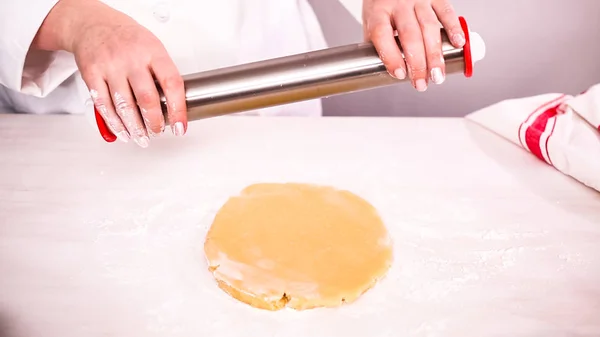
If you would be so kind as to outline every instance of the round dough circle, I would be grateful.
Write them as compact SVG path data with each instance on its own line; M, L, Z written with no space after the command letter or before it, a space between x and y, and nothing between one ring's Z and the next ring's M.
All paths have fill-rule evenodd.
M241 194L230 198L218 212L207 235L204 247L209 266L220 288L233 297L254 307L270 310L277 310L287 306L299 310L320 307L333 307L352 302L384 276L392 263L392 244L385 227L373 206L353 193L323 186L290 183L286 184L255 184L244 189Z

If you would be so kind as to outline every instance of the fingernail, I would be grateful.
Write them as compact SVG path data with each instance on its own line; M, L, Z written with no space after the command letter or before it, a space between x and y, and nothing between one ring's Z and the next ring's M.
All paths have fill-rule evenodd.
M117 138L118 139L123 142L126 143L128 143L129 139L129 136L127 132L125 131L121 131L116 134Z
M444 82L445 78L444 74L442 73L441 68L437 67L432 69L431 68L430 76L432 81L436 84L441 84Z
M460 34L454 34L452 39L453 39L455 45L461 47L464 45L466 41L464 36L461 32Z
M148 133L150 137L151 138L155 138L160 137L160 136L164 131L164 125L162 125L160 130L159 132L155 132L152 130L153 129L147 128Z
M176 122L174 125L173 131L176 136L183 136L184 132L184 126L182 122Z
M143 137L138 137L134 138L134 140L136 143L138 145L143 148L147 148L149 145L149 138L146 136L141 136Z
M425 80L423 79L419 79L415 82L415 86L417 90L417 91L422 92L426 91L427 87L427 84Z
M399 68L394 71L394 76L397 78L402 80L403 79L406 77L406 73L403 68Z

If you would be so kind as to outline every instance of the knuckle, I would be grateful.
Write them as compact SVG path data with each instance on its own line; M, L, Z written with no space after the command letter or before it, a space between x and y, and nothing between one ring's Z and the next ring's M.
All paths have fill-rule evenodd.
M120 55L116 54L111 54L98 57L96 61L96 65L98 73L107 74L117 74L121 73L126 66L126 62Z
M134 130L134 135L135 133L136 137L142 137L146 136L146 133L145 128L141 127L139 127Z
M92 79L97 78L100 72L98 67L96 63L91 62L87 62L78 65L78 68L81 73L83 78L88 79Z
M452 34L463 34L463 30L460 24L460 23L455 24L457 25L452 26L449 30L451 33Z
M187 110L186 110L185 106L182 107L176 104L170 103L169 104L169 108L167 112L166 117L169 123L173 124L174 122L187 120L187 113L186 115Z
M144 136L145 134L145 127L142 122L137 120L137 118L131 117L124 120L125 123L124 123L126 127L132 135L140 136Z
M439 66L444 65L445 61L442 53L440 52L433 52L428 54L428 58L430 63L434 65Z
M369 30L369 34L372 40L380 40L386 38L386 34L387 36L389 34L389 30L387 26L383 24L376 24Z
M425 30L432 32L439 32L440 30L440 23L437 17L435 17L427 16L419 20L422 29Z
M167 116L168 120L172 123L181 119L181 114L175 109L169 109L168 113L167 111Z
M164 85L166 89L175 90L182 89L184 85L182 77L178 75L168 75L164 80Z
M449 1L442 1L441 5L440 6L440 10L442 15L451 15L454 13L454 9L452 5Z
M424 63L418 62L420 63L409 65L409 69L410 73L417 77L424 76L426 75L427 71L427 67Z
M156 121L156 118L153 118L149 116L146 114L142 114L143 120L146 127L147 128L150 130L154 131L158 128L156 127L160 124Z
M113 103L115 107L116 110L121 113L129 113L132 108L132 104L121 95L117 92L116 94L115 92L113 99Z
M109 119L107 122L107 123L112 131L117 133L121 132L125 130L125 127L121 121L117 118L109 118Z
M421 39L421 34L422 30L421 26L417 23L413 24L405 23L399 23L396 27L400 39L404 42L412 42L417 41Z
M125 127L118 116L114 114L109 113L107 108L104 106L102 106L98 108L100 114L109 127L112 131L117 133L122 131L126 128Z
M114 102L115 107L118 112L125 114L129 114L133 110L131 104L130 104L126 101L124 101L118 100Z
M164 120L163 116L161 112L155 110L149 111L142 109L142 117L145 125L149 128L155 131L161 129L164 124Z
M164 121L162 121L151 125L150 127L153 132L155 133L159 133L163 131L164 129L164 125L165 125Z
M405 45L404 52L406 62L412 64L416 64L421 63L422 58L424 62L423 43L421 40L420 44L414 42L414 40L408 41L405 40L401 42Z
M392 62L389 60L385 51L380 49L381 48L377 48L377 52L379 57L386 67L389 67Z
M420 40L422 28L417 24L412 25L408 24L400 24L397 28L399 36L404 40L411 41L416 41Z
M110 125L115 124L115 122L120 122L119 118L113 114L111 114L106 106L107 105L100 104L96 104L97 109L102 118Z
M110 100L103 96L97 96L93 94L92 95L92 99L96 107L102 112L108 113L108 106L110 102Z
M146 107L151 106L156 104L158 100L158 97L156 93L151 90L146 89L140 92L136 95L138 103L142 106Z
M155 104L151 104L144 107L145 106L140 105L139 110L144 123L147 125L151 125L160 124L163 120L163 114L161 108Z

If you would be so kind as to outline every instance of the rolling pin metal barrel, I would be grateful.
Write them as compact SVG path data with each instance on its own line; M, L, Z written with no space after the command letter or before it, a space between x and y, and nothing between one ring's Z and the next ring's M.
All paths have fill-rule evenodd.
M291 103L391 85L407 80L400 80L391 76L387 71L372 43L359 43L246 64L202 72L184 76L188 119L190 121ZM479 34L469 31L465 18L459 17L467 41L463 48L456 48L450 43L447 34L442 30L442 49L447 74L463 72L466 77L472 77L474 63L484 58L485 46ZM112 133L99 113L95 111L96 123L103 138L108 142L116 141L116 136ZM165 120L167 120L166 99L158 86Z

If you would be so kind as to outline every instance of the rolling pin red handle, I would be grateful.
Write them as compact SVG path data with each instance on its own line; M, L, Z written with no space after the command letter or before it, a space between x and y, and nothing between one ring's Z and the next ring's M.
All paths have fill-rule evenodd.
M112 132L108 126L95 106L94 107L94 111L96 123L98 127L99 131L101 135L105 141L110 143L115 142L117 138Z
M465 77L470 78L473 74L473 63L471 47L470 42L470 34L467 23L464 17L460 16L459 21L462 29L465 35L465 43L463 47L464 60L465 66L464 73Z

